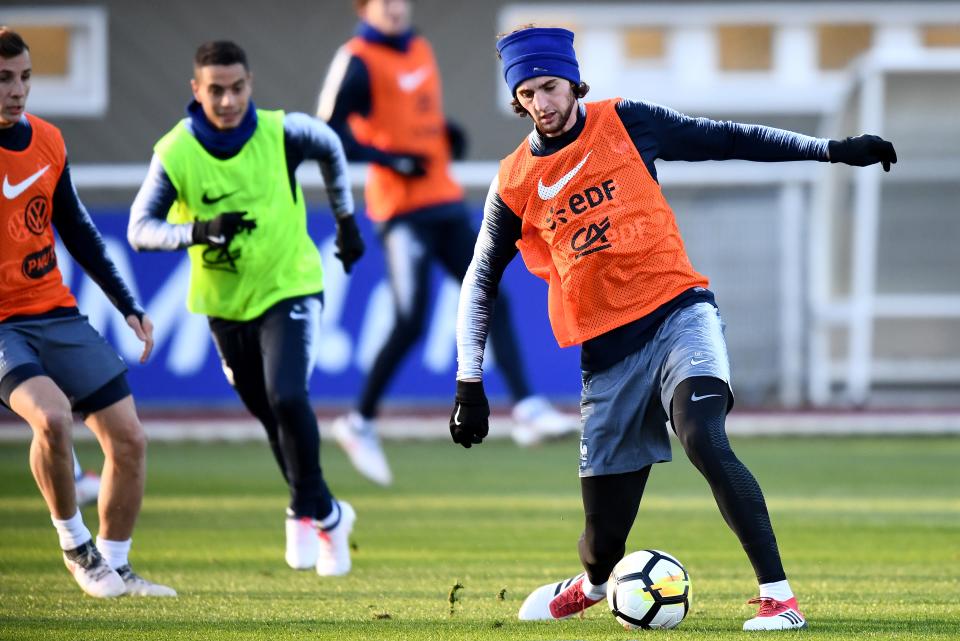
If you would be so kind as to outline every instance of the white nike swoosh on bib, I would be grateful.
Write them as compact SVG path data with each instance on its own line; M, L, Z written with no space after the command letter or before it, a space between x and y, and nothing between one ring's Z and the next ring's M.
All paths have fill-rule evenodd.
M403 92L410 93L414 91L426 80L430 73L429 66L422 66L412 72L398 74L398 84Z
M29 177L18 183L11 184L7 175L4 176L2 188L2 193L7 199L12 200L19 196L35 182L49 169L50 165L48 164L38 171Z
M572 180L584 165L592 152L591 150L577 165L554 184L549 186L544 185L541 178L538 182L538 195L544 201L552 199L557 195L570 180Z

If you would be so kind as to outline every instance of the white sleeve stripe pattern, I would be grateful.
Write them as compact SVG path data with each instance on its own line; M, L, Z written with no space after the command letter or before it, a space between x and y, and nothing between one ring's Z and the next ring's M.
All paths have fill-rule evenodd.
M332 117L338 94L353 54L347 50L345 46L341 46L332 60L320 93L318 100L317 116L326 122Z
M519 220L504 204L498 193L498 180L495 176L491 184L485 204L483 221L476 243L472 260L463 281L458 307L456 331L458 362L457 380L482 378L483 357L500 279L507 265L517 253L515 242L519 237ZM510 223L516 223L516 230L510 230Z

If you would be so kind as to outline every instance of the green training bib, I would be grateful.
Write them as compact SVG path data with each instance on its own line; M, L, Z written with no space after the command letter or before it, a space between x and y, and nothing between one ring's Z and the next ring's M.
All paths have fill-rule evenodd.
M307 232L306 206L299 183L292 190L287 171L283 128L284 112L257 110L257 129L237 155L222 161L207 152L182 121L158 141L154 149L179 195L166 219L173 224L209 220L224 212L245 212L245 218L255 221L256 229L238 232L227 249L219 249L205 245L195 245L188 248L191 267L187 307L192 312L231 320L244 321L256 318L280 300L320 292L323 288L322 268L319 252Z

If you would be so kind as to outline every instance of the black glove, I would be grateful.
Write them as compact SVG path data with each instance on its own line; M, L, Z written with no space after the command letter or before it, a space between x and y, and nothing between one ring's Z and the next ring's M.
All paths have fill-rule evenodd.
M426 174L426 160L423 156L414 154L397 153L391 155L386 159L385 166L397 173L407 178L421 177Z
M365 245L356 224L353 214L336 220L336 239L335 243L337 248L335 255L341 262L346 273L350 273L352 266L363 254L365 250Z
M451 152L451 155L454 160L461 160L466 157L468 148L468 139L465 131L458 125L450 121L446 121L446 133Z
M255 221L242 219L247 212L228 212L220 214L211 220L194 222L192 233L192 240L194 244L204 244L219 248L228 247L235 236L243 230L251 231L257 227Z
M849 137L841 141L831 140L828 144L829 156L831 162L863 167L882 162L883 170L889 172L892 164L897 163L897 156L892 143L874 135L862 135L855 137Z
M458 381L454 408L452 412L449 425L452 438L454 442L468 448L475 444L480 444L487 435L489 428L488 420L490 413L489 405L484 391L482 382L470 382Z

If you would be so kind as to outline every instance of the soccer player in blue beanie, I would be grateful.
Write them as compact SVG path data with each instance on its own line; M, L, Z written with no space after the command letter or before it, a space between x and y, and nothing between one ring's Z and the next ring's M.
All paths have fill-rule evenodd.
M527 27L500 38L497 47L516 113L534 120L535 129L502 163L488 194L480 236L462 290L457 323L458 363L456 402L449 421L452 439L466 448L481 443L488 430L489 409L482 383L482 362L490 312L503 271L519 250L528 269L548 282L549 318L560 346L581 345L582 428L578 462L586 524L578 546L584 573L536 589L518 612L521 620L549 620L573 616L604 599L608 575L622 557L652 465L671 459L668 418L686 454L708 482L725 521L739 539L759 581L758 614L744 623L744 630L798 629L807 626L784 570L763 494L755 478L731 450L723 423L733 404L729 363L719 311L707 278L695 271L687 255L672 211L660 190L654 160L692 161L738 159L766 162L809 160L863 166L881 163L887 172L897 158L892 144L876 136L826 140L762 126L690 118L660 105L620 98L582 103L590 87L581 80L571 32L567 29Z

